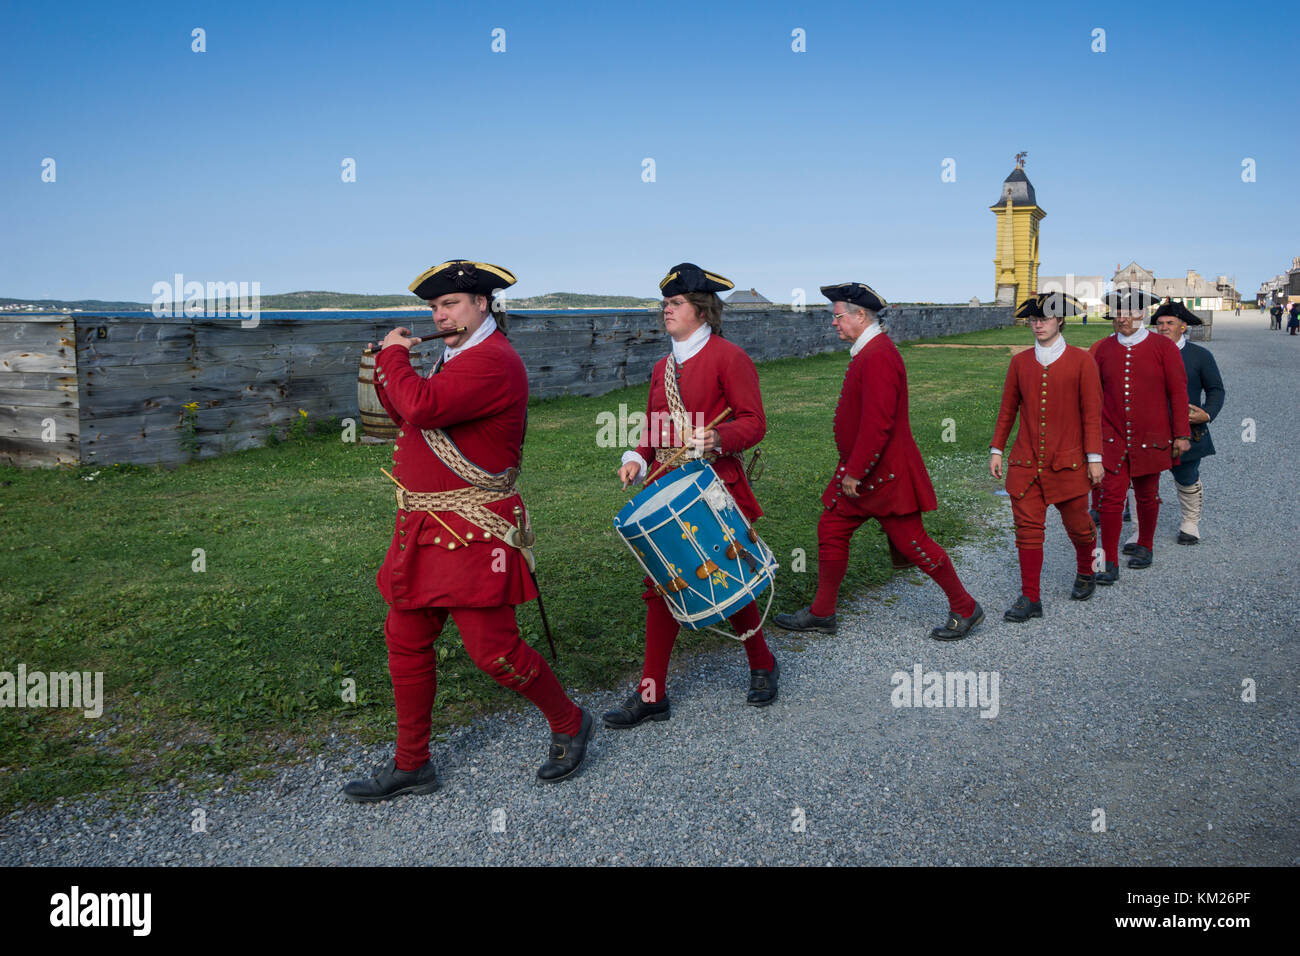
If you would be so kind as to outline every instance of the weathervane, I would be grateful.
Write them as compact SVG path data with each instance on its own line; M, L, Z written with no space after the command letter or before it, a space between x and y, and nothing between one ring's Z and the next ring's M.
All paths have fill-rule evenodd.
M1025 158L1027 157L1027 151L1022 151L1017 153L1015 157L1017 165L1017 169L1024 169Z

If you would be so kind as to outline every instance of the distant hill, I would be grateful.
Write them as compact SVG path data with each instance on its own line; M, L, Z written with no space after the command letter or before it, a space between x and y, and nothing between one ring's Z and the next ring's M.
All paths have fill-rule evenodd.
M302 291L281 294L261 295L259 308L264 311L307 311L321 309L351 310L366 309L389 309L421 305L421 301L410 294L392 295L373 295L315 291ZM506 297L508 309L619 308L646 308L656 306L659 300L651 298L559 292L534 297L517 299ZM7 312L22 311L149 311L152 303L106 301L102 300L26 300L0 297L0 309Z

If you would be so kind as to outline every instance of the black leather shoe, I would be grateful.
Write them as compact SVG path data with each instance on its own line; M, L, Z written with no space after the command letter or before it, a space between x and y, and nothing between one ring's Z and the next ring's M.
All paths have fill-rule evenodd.
M966 637L973 628L983 621L984 613L981 607L977 602L971 616L963 618L951 614L946 625L933 629L930 634L933 639L944 641L955 641Z
M576 735L569 735L552 733L548 759L537 771L538 780L544 782L556 782L566 779L578 770L584 759L588 743L594 731L594 720L591 714L583 708L581 727Z
M1151 566L1153 559L1153 555L1150 549L1137 545L1127 564L1129 568L1138 569L1146 568Z
M1195 545L1199 543L1199 538L1181 531L1179 531L1177 537L1177 543L1181 545Z
M1033 618L1039 618L1043 616L1041 602L1032 601L1022 594L1016 600L1010 609L1004 613L1004 620L1010 622L1021 623Z
M1092 574L1076 574L1070 596L1072 600L1084 601L1092 597L1096 588L1098 575Z
M788 631L815 631L828 634L836 634L837 620L835 614L825 617L820 617L812 615L809 607L804 607L791 614L776 614L773 619L778 626Z
M779 662L775 662L772 671L757 669L750 670L750 686L746 701L747 705L762 707L768 706L777 699L778 693Z
M343 792L348 800L354 802L378 802L406 794L426 794L434 792L439 787L431 760L415 771L404 771L396 769L394 757L376 768L375 775L369 779L352 781L344 785Z
M1134 554L1137 547L1136 542L1130 542L1124 544L1121 549L1121 554L1130 555Z
M1119 578L1119 567L1117 562L1106 562L1104 571L1095 574L1095 582L1097 585L1108 586L1115 584Z
M650 703L643 701L639 692L633 692L619 708L605 713L603 719L605 726L614 729L624 729L633 727L647 720L658 721L667 721L670 717L670 703L666 694L660 702Z

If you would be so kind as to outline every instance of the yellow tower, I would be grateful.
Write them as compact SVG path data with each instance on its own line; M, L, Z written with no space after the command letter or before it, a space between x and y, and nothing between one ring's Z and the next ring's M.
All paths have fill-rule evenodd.
M995 300L997 304L1013 306L1037 291L1039 262L1039 222L1047 213L1036 204L1035 191L1023 169L1026 153L1017 153L1017 167L1005 178L999 201L990 207L997 219L997 234L995 259Z

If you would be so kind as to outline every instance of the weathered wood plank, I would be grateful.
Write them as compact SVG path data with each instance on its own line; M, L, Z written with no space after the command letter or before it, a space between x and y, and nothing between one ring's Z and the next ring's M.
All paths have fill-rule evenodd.
M23 349L0 349L0 372L50 372L63 374L76 373L75 352L69 347L60 346L46 351L34 351Z
M19 350L50 351L60 346L71 347L73 339L73 328L71 322L59 322L57 323L22 323L0 324L0 351Z
M51 467L77 464L76 450L66 444L45 443L37 439L18 438L0 435L0 465L28 468L35 467Z
M12 389L2 387L4 382L0 381L0 405L39 407L76 407L78 403L78 395L75 389L64 388L44 390L38 389Z
M53 421L55 441L48 444L65 445L75 450L79 432L79 419L78 410L75 406L59 407L47 407L27 405L0 404L0 437L31 441L43 441L48 422Z
M78 384L75 370L65 372L43 371L15 371L0 369L0 388L49 390L63 388L68 388L75 391Z

